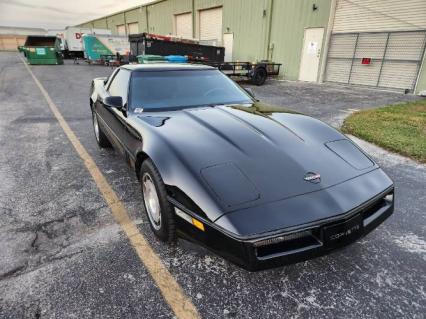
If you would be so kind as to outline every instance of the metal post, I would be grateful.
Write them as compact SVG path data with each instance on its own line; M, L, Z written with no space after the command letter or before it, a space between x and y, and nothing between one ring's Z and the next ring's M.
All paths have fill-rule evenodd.
M417 72L418 70L417 76L415 80L413 92L416 92L420 76L423 71L424 68L426 68L426 31L425 33L423 45L422 53L418 61L418 67Z
M376 85L377 88L379 85L380 80L382 72L384 61L386 54L388 46L388 44L390 36L390 31L387 35L387 38L383 55L380 69Z
M355 58L357 47L359 37L359 33L357 33L357 36L355 44L354 49L352 60L351 67L349 73L348 81L347 84L350 84L350 81L352 73L353 66Z

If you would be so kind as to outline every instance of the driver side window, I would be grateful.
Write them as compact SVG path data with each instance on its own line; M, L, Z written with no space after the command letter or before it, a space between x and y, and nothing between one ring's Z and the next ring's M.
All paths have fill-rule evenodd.
M118 96L122 97L123 101L123 105L127 105L128 94L128 90L130 75L131 72L127 70L121 69L120 69L117 74L116 73L114 77L108 88L108 93L112 96Z

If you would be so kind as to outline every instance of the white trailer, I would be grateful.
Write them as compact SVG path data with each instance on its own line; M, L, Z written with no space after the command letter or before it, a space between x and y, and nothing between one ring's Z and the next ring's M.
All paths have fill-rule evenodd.
M47 32L48 36L49 35L55 36L60 39L60 47L61 51L64 51L65 49L65 30L61 29L48 29Z
M111 35L111 30L94 28L94 29L89 28L69 27L65 27L65 45L64 56L72 58L77 57L84 58L84 50L83 46L82 39L83 34L90 34Z

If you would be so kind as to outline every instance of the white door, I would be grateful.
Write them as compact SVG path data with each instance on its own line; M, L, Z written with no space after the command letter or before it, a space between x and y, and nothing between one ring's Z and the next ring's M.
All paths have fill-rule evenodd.
M313 82L317 81L318 72L320 59L321 55L322 42L323 38L324 28L309 28L305 30L304 37L304 41L302 50L299 76L299 80Z
M223 45L225 48L225 56L224 58L225 62L229 62L233 61L233 40L234 36L233 33L225 33L223 36Z
M192 13L183 13L185 14L181 14L175 15L175 32L176 36L181 37L185 39L191 39L193 38L192 17Z
M214 45L222 45L222 7L218 8L208 9L199 11L199 22L200 28L199 33L199 37L202 42L207 43Z

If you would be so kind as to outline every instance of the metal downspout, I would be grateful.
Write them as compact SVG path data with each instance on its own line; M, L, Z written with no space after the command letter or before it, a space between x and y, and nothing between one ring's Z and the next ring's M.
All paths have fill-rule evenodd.
M324 43L324 49L322 55L320 69L318 81L319 83L323 83L325 72L325 68L327 63L327 59L330 43L332 31L334 24L335 14L336 12L337 0L332 0L331 3L330 10L329 19L327 27L326 37Z
M268 60L272 60L272 53L270 48L271 42L270 44L271 39L272 21L272 12L274 5L274 0L269 0L268 2L268 6L269 16L267 28L266 43L266 59Z

